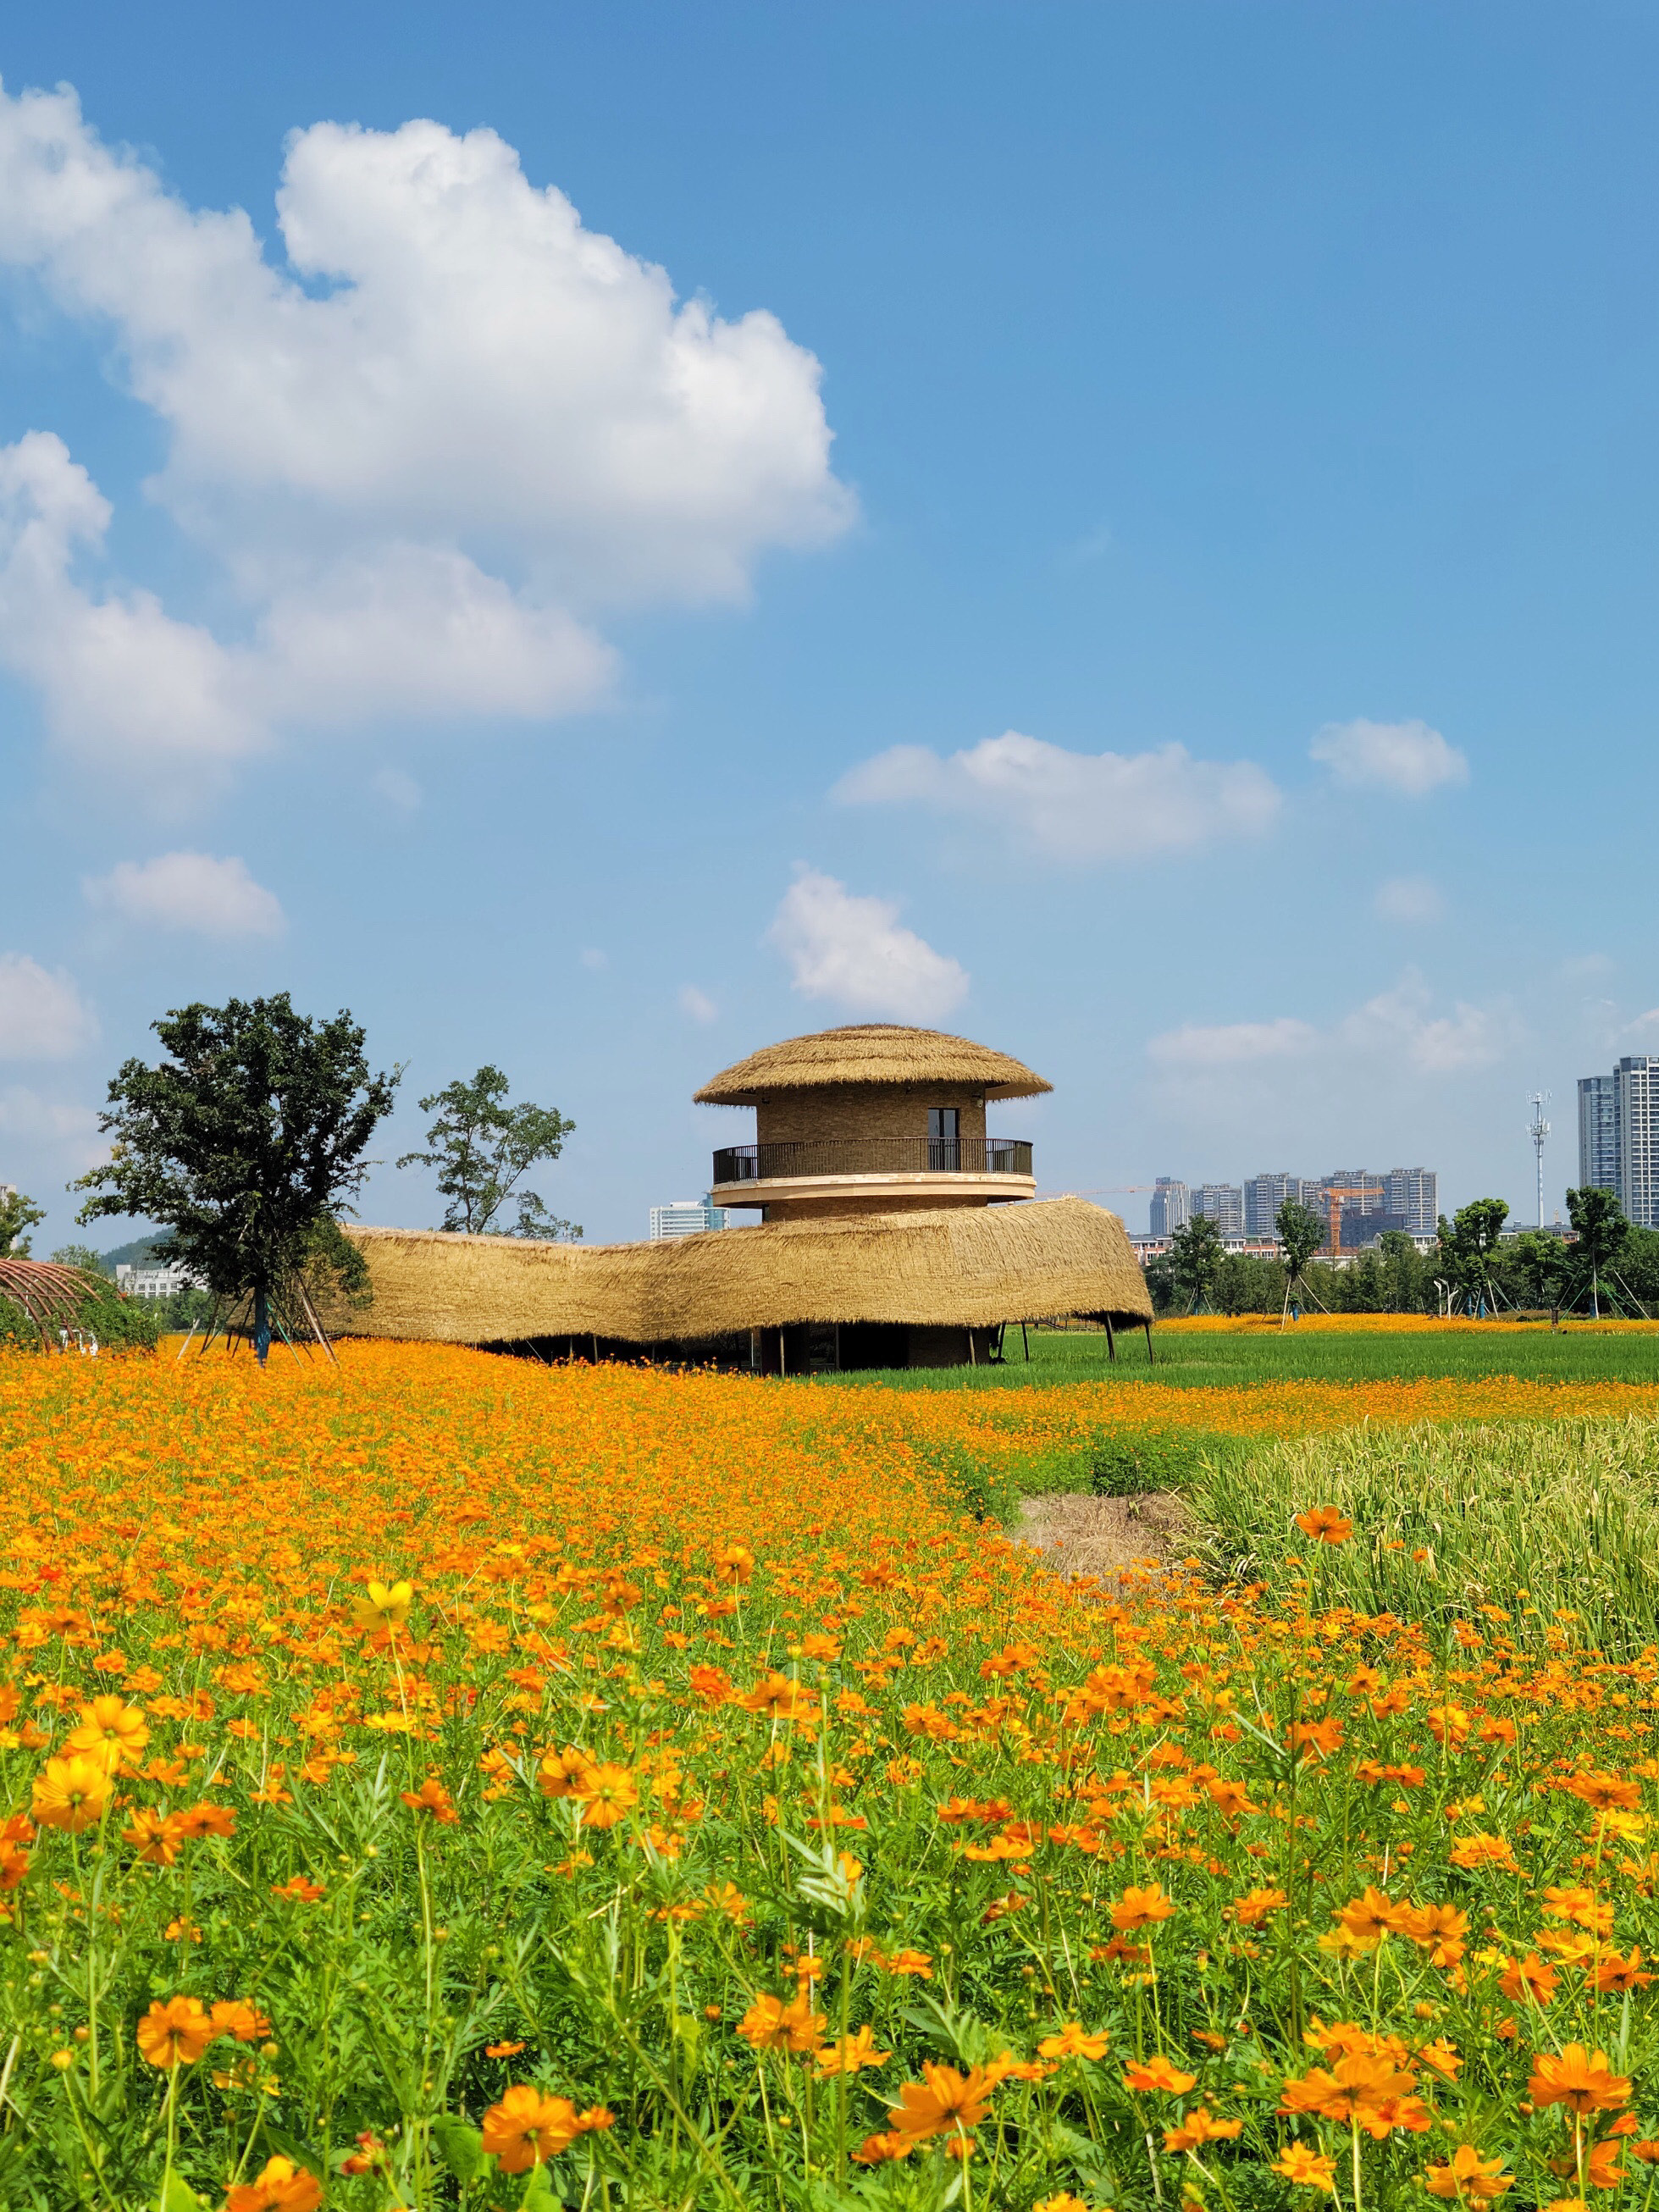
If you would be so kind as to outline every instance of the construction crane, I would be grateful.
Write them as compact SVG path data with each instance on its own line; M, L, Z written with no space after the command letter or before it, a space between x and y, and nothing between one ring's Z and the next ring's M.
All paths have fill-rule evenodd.
M1328 1218L1328 1248L1333 1261L1341 1255L1341 1207L1344 1200L1361 1200L1370 1195L1384 1195L1385 1185L1362 1182L1356 1183L1330 1184L1317 1187L1317 1194L1326 1200Z

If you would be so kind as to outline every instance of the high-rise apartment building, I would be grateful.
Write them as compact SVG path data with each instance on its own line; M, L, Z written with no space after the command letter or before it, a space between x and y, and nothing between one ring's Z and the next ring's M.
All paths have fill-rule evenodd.
M1149 1232L1154 1237L1170 1237L1191 1218L1191 1194L1188 1185L1181 1180L1166 1176L1156 1177L1149 1210Z
M1192 1194L1192 1212L1212 1220L1223 1237L1241 1237L1244 1235L1243 1191L1241 1186L1205 1184Z
M1659 1229L1659 1055L1621 1057L1614 1068L1616 1124L1619 1154L1619 1180L1616 1187L1626 1218L1638 1226Z
M1580 1079L1577 1085L1578 1122L1578 1186L1620 1191L1620 1184L1618 1098L1619 1085L1617 1075L1596 1075Z
M1354 1199L1340 1200L1345 1212L1351 1207L1361 1214L1383 1211L1383 1195L1379 1177L1362 1169L1332 1170L1325 1179L1327 1187L1340 1190L1353 1189Z
M704 1232L725 1230L727 1224L727 1209L714 1206L707 1197L701 1200L672 1202L650 1208L650 1241L663 1241Z
M1405 1231L1414 1235L1432 1235L1437 1225L1437 1177L1435 1171L1419 1168L1390 1170L1381 1178L1384 1189L1378 1211L1399 1217Z
M1581 1078L1578 1085L1579 1186L1613 1189L1628 1221L1641 1227L1659 1228L1659 1055L1622 1056L1610 1075Z
M1245 1237L1274 1237L1279 1208L1289 1199L1312 1208L1316 1214L1325 1213L1325 1201L1317 1183L1304 1175L1252 1175L1245 1187Z

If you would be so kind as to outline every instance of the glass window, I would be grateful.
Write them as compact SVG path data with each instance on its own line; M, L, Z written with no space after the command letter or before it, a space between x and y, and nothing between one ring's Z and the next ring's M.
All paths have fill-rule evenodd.
M929 1138L936 1141L957 1141L958 1135L958 1109L931 1109L929 1112Z

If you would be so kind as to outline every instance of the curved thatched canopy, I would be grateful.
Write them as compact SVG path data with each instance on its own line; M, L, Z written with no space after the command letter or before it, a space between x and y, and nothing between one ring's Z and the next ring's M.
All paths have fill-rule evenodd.
M748 1106L788 1092L844 1085L938 1086L969 1090L989 1099L1039 1096L1053 1085L1011 1056L947 1033L890 1024L844 1025L766 1047L712 1079L694 1094L696 1103Z
M1030 1203L776 1223L658 1243L592 1247L348 1225L368 1261L374 1299L364 1312L330 1316L341 1332L471 1344L580 1334L641 1344L692 1340L799 1322L888 1322L975 1328L1066 1314L1135 1324L1152 1316L1142 1273L1119 1218L1079 1199L1065 1198Z

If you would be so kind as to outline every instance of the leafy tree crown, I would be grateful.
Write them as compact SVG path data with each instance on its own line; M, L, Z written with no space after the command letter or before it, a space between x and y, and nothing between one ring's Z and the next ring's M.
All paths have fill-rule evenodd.
M447 1202L442 1228L470 1234L505 1233L532 1238L573 1241L581 1238L581 1226L550 1213L538 1193L519 1188L526 1173L539 1160L556 1161L575 1124L554 1109L508 1102L509 1079L499 1068L486 1063L470 1081L458 1080L418 1102L421 1111L436 1115L427 1133L427 1149L400 1156L398 1168L419 1165L436 1170L437 1188ZM502 1230L499 1217L516 1194L516 1218L510 1229Z
M157 1258L181 1260L219 1296L270 1291L311 1264L322 1262L353 1288L363 1274L362 1258L340 1234L334 1216L348 1211L368 1170L363 1154L375 1127L390 1109L401 1071L370 1073L362 1030L346 1010L321 1022L295 1013L287 993L264 999L175 1009L153 1025L166 1055L155 1067L131 1058L112 1080L100 1127L114 1139L111 1160L74 1186L90 1192L76 1218L147 1217L171 1232L155 1246Z

